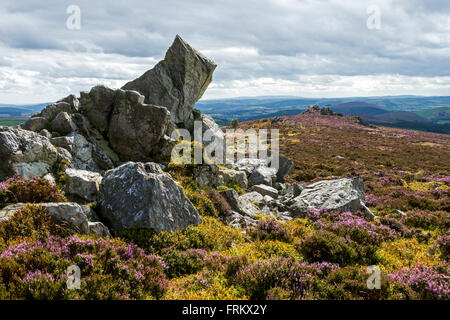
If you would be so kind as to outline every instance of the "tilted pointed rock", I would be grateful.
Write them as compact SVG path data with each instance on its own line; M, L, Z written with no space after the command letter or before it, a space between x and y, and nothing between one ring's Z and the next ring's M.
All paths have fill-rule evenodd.
M217 65L197 51L177 35L173 43L166 53L164 60L160 61L154 68L146 72L140 77L124 85L121 89L128 90L133 90L137 91L145 96L145 103L157 105L166 107L171 112L171 121L179 125L189 126L194 119L192 111L195 103L200 99L212 80L212 75Z

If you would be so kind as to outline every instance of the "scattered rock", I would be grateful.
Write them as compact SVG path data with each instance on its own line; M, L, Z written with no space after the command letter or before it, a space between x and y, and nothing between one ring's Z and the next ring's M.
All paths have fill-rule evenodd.
M269 196L273 198L277 198L278 196L278 192L276 189L266 185L260 184L261 185L256 185L252 186L251 190L254 191L255 191L264 196Z
M96 221L98 222L88 222L88 234L93 235L95 235L101 237L111 237L111 235L109 230L103 223Z
M65 183L65 189L66 193L77 196L90 202L97 200L100 186L102 180L102 176L98 173L84 170L79 170L70 168L65 170L65 174L66 178Z
M115 233L120 234L124 229L139 228L151 229L156 232L165 230L169 232L182 229L193 224L197 224L202 221L197 211L185 195L182 189L171 177L168 173L163 172L160 166L154 163L138 163L128 162L114 169L107 171L100 186L100 199L99 204L101 216L109 223Z

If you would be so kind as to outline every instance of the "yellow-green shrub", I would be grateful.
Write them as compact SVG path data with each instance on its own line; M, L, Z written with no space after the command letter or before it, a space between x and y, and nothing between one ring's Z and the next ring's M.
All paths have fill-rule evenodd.
M418 265L420 264L429 267L442 264L438 254L431 253L429 250L429 245L423 243L419 243L415 237L411 239L400 239L382 244L380 249L377 250L375 254L379 259L381 264L380 267L383 271L390 272L396 271Z

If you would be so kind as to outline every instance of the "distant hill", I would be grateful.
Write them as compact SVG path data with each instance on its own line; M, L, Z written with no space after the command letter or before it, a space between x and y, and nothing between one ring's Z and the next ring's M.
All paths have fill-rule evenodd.
M345 115L364 115L373 116L383 114L390 111L383 107L374 104L358 101L353 101L335 105L330 108L335 112L341 113Z
M0 104L0 117L4 118L9 117L24 117L31 116L31 115L40 111L46 106L50 103L40 103L40 104L18 105L4 104Z
M435 108L424 110L419 111L415 111L415 114L436 122L441 123L450 123L450 107L438 107L440 108Z
M417 114L413 112L405 111L396 111L392 112L387 112L373 116L367 116L363 117L370 121L371 120L379 122L394 123L399 121L416 122L430 122L430 120Z

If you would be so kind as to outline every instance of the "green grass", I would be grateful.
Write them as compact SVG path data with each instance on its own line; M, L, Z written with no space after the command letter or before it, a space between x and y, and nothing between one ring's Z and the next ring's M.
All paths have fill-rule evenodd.
M0 126L14 126L22 123L26 121L27 118L19 117L13 117L9 118L0 118Z

